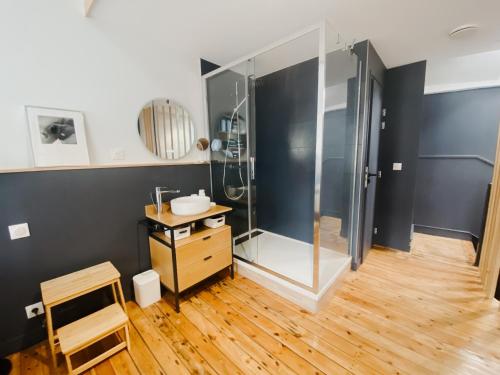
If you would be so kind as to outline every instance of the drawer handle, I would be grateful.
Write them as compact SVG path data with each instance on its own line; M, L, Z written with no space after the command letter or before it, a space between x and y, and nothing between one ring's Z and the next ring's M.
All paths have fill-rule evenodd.
M205 240L203 241L210 239L211 237L212 236L208 236L202 239Z
M207 261L213 257L211 255L206 257L205 256L204 261Z

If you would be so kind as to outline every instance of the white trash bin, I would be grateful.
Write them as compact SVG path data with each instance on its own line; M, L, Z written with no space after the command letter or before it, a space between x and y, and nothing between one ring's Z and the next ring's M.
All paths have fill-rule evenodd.
M138 305L142 308L146 307L156 302L161 299L160 282L159 275L153 270L149 270L142 273L138 274L133 277L134 291L135 295L135 299Z

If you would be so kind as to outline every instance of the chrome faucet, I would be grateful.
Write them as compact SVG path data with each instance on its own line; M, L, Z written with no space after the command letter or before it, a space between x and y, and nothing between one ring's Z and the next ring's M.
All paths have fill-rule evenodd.
M155 188L156 202L155 206L158 214L162 213L162 209L163 205L162 195L166 193L180 193L180 190L162 190L164 189L168 189L165 187L157 187Z

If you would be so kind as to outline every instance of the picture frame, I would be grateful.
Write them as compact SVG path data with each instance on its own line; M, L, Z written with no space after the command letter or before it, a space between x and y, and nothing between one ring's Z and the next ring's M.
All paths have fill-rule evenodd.
M90 164L85 131L84 116L82 112L70 110L29 106L25 106L26 113L30 134L35 166L40 167L71 166L86 166Z

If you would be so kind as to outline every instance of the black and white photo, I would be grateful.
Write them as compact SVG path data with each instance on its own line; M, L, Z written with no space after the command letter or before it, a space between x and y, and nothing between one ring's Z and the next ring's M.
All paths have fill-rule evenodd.
M56 117L44 116L39 116L38 118L41 140L43 144L63 143L64 144L77 144L77 140L75 130L74 120L71 118Z
M68 166L89 165L89 159L85 134L84 123L84 117L82 113L78 111L72 111L66 110L27 106L26 110L32 145L34 161L35 167Z

